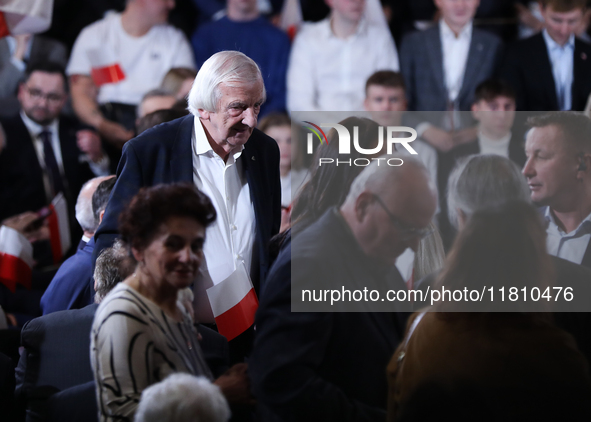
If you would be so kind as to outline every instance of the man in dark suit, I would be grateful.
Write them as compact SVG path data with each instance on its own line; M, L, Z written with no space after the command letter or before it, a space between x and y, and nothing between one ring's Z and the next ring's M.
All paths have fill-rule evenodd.
M279 152L275 142L255 128L260 107L266 97L259 67L250 59L240 52L219 52L205 62L196 78L189 96L189 108L192 114L146 131L125 145L118 169L118 177L102 223L96 234L95 256L117 238L117 219L122 209L141 187L165 183L183 182L193 183L211 198L219 217L207 231L207 240L204 247L205 263L195 283L195 311L199 322L212 323L219 313L212 309L206 290L231 276L230 291L249 291L253 284L243 276L249 274L256 291L260 282L264 281L268 266L267 245L270 238L277 233L280 225L280 203Z
M404 38L400 55L401 71L405 79L408 99L408 109L412 111L469 111L473 102L474 90L478 84L492 76L497 64L502 46L499 37L473 27L473 19L480 0L471 0L459 2L451 0L434 0L442 16L437 26L413 33ZM419 135L440 151L446 151L461 141L461 136L457 140L449 131L454 128L467 127L466 122L448 122L432 121L416 128Z
M87 241L77 249L76 253L65 261L61 266L41 298L40 305L44 315L58 311L70 309L79 309L94 303L94 290L92 284L92 255L94 247L94 232L99 225L106 207L108 199L115 182L114 176L106 176L92 179L84 185L77 201L77 219L83 228ZM90 202L91 220L90 225L84 221L85 216L78 210L87 206L83 202Z
M508 49L500 75L513 86L517 95L517 111L528 111L584 110L591 90L591 46L575 37L575 32L581 24L586 6L586 0L543 0L541 9L545 22L545 29L540 33L517 43Z
M436 196L424 166L414 158L403 156L404 164L399 167L380 166L374 161L356 178L343 205L339 209L332 207L315 223L293 236L292 240L280 253L269 275L257 314L255 344L249 361L251 381L263 421L356 421L385 420L387 385L384 369L404 333L404 327L392 312L392 304L384 301L355 301L345 299L331 307L330 297L325 301L299 300L307 289L323 292L325 288L349 290L378 289L384 296L387 289L407 291L404 282L394 266L395 259L408 247L416 248L435 212Z
M36 211L49 204L56 194L62 192L67 200L70 213L70 222L73 244L77 244L79 237L79 229L74 222L74 202L83 183L96 175L108 174L108 159L103 155L98 136L93 131L82 130L78 122L60 115L67 99L66 80L61 66L49 62L34 64L27 70L25 81L19 87L18 97L21 108L19 114L1 122L6 135L6 145L0 154L0 220L27 211Z

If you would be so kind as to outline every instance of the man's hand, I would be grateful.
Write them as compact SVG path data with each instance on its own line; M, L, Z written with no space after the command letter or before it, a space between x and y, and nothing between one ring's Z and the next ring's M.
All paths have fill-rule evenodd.
M88 129L84 129L86 130L81 130L76 133L77 141L77 145L80 150L89 156L89 157L95 164L102 160L103 154L100 139L97 133Z
M127 129L121 125L117 123L103 118L98 125L97 129L102 136L108 141L121 149L125 143L133 137L134 133L133 131Z
M529 8L524 5L519 3L515 3L515 8L517 9L518 17L519 21L526 26L536 31L541 31L544 27L544 23L539 20L538 18L533 15Z
M25 234L25 229L33 222L38 219L37 213L29 211L10 217L2 221L2 224L15 230L22 234Z
M256 402L250 391L250 382L247 371L248 367L246 363L240 363L235 365L214 381L214 384L218 386L221 390L229 404L234 405L254 405Z
M422 137L426 141L438 150L442 152L446 152L453 148L455 145L453 137L450 133L431 125L430 127L423 132Z

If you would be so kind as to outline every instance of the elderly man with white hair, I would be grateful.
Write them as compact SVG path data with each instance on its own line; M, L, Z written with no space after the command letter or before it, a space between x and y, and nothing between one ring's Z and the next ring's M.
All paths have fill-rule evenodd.
M258 113L265 98L265 90L260 70L255 62L240 52L224 51L214 55L204 63L196 77L188 99L191 115L161 125L140 135L125 145L118 169L118 178L102 224L96 234L97 244L95 255L104 247L109 246L117 236L117 219L125 204L143 187L165 183L184 182L193 184L210 197L219 217L207 230L204 251L205 262L194 284L196 319L202 323L214 323L214 317L220 332L230 339L247 336L257 307L256 294L260 282L264 281L269 264L266 245L271 237L279 231L281 193L279 171L279 152L276 142L256 129ZM236 360L249 350L247 340L244 347L236 351Z
M406 291L406 287L394 264L397 257L407 248L417 249L420 239L430 233L429 224L435 212L437 202L435 189L423 164L411 157L404 156L402 166L394 167L375 161L364 169L352 183L346 200L340 208L332 207L313 224L296 233L280 253L270 273L257 315L255 344L249 361L253 390L258 402L261 421L372 421L385 420L387 386L385 368L403 334L404 321L391 311L399 309L396 302L384 301L388 290ZM318 292L331 291L341 293L344 299L332 305L333 294L325 300L318 300ZM305 300L307 290L314 290L314 299ZM374 294L378 292L382 300Z

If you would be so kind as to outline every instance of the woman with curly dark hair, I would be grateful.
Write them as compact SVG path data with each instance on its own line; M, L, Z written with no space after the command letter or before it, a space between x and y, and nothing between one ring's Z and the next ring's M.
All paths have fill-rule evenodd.
M104 299L96 313L91 336L91 355L96 384L99 410L102 421L120 420L132 420L143 389L162 380L171 373L184 372L211 378L211 374L204 360L191 316L177 299L178 291L190 286L197 274L202 260L206 228L216 219L216 212L208 197L190 185L175 184L142 189L120 215L120 234L130 249L130 255L137 263L134 273L116 286Z

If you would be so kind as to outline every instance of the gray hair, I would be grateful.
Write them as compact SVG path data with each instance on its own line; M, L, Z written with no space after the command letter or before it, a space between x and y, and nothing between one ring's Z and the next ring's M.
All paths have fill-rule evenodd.
M424 173L429 183L431 190L435 193L435 188L432 183L427 170L422 162L412 156L395 153L379 157L371 162L353 181L343 205L352 206L362 192L369 190L378 194L383 193L384 188L403 181L403 172L400 171L403 166L412 165ZM391 159L397 159L404 163L402 166L390 166L385 162Z
M98 222L95 222L92 204L92 197L96 187L95 181L103 177L98 177L89 180L83 185L79 193L75 207L75 215L76 219L83 230L84 231L94 233L98 227Z
M530 202L530 192L525 178L522 174L520 168L508 158L497 155L484 154L467 156L460 159L450 174L447 187L447 201L449 221L458 229L458 209L462 212L467 219L476 211L498 207L509 201L516 200Z
M198 108L212 112L217 110L221 94L219 87L222 83L229 86L251 85L263 80L259 67L255 62L243 53L236 51L222 51L213 55L203 64L196 77L188 97L188 109L193 115L198 116ZM266 100L266 92L263 84L263 100Z
M96 261L95 268L93 276L95 281L95 295L94 299L95 303L100 303L106 296L118 283L124 279L133 271L125 244L121 239L117 239L112 247L103 249Z
M163 381L149 387L143 391L135 416L135 422L225 422L229 420L231 414L228 404L219 387L213 384L205 378L183 373L176 373L171 375Z

